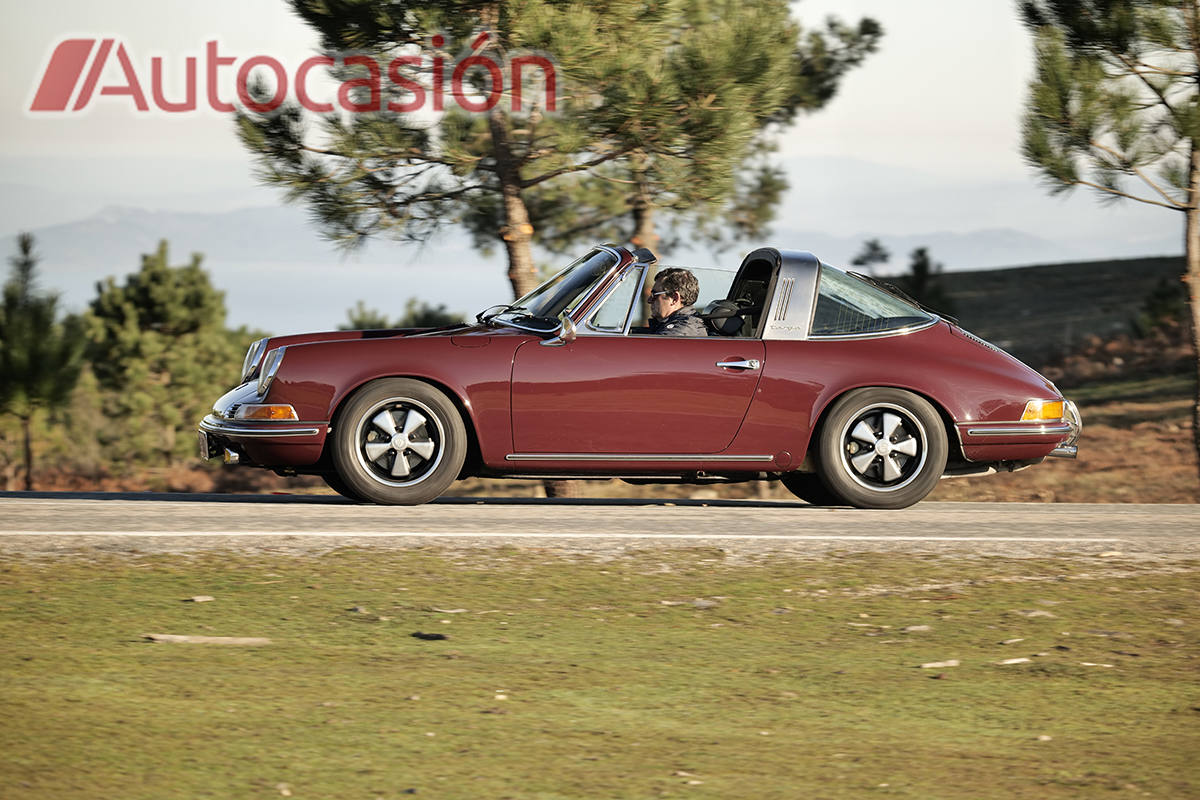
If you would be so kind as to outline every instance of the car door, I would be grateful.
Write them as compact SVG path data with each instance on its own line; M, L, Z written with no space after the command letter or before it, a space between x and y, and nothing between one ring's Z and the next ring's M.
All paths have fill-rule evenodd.
M512 422L515 453L614 454L658 454L681 455L719 453L733 441L754 395L764 362L764 343L754 339L692 338L640 335L587 335L581 332L574 341L561 346L546 346L537 340L524 343L515 353L512 382Z

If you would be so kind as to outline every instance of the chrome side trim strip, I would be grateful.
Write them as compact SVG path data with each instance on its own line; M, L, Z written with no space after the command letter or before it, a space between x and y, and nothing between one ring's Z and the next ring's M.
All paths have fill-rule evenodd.
M516 453L505 455L506 461L590 461L613 462L621 461L650 462L774 462L774 455L721 455L637 454L534 454Z
M259 438L290 436L314 436L320 434L320 429L316 427L300 426L275 426L247 427L228 424L209 416L202 420L199 426L204 432L232 436Z
M1066 423L1058 425L1040 425L1025 427L968 428L967 434L973 436L1010 436L1033 435L1064 435L1072 432L1072 427Z

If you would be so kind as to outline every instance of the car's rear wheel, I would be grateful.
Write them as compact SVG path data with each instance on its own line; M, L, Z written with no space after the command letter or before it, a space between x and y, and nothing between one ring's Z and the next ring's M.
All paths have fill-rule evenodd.
M818 475L814 473L791 472L784 474L781 478L781 483L796 497L812 505L819 506L829 506L843 504L843 500L828 489L821 481Z
M939 481L947 460L947 435L940 416L928 401L910 392L897 389L874 387L852 391L836 402L822 423L818 455L822 481L829 490L849 504L861 508L892 509L906 507L924 499Z
M444 394L428 384L412 379L390 378L375 381L360 389L339 412L335 426L332 456L338 474L350 491L370 501L385 504L412 505L426 502L440 496L459 475L467 451L466 430L456 407Z

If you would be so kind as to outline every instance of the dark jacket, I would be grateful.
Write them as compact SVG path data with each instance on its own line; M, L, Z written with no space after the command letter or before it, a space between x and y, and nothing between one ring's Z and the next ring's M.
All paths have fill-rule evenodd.
M708 332L705 324L692 306L683 306L664 320L650 319L650 333L659 335L696 337L707 336Z

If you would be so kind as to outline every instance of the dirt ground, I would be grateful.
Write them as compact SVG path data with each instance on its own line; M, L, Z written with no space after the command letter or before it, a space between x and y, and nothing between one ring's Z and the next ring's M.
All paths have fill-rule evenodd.
M1088 503L1119 502L1140 503L1193 503L1200 499L1200 482L1190 428L1190 401L1184 400L1151 402L1118 402L1082 408L1084 431L1079 442L1079 455L1076 460L1052 459L1035 467L1015 473L943 481L928 499L935 500L1077 502Z

